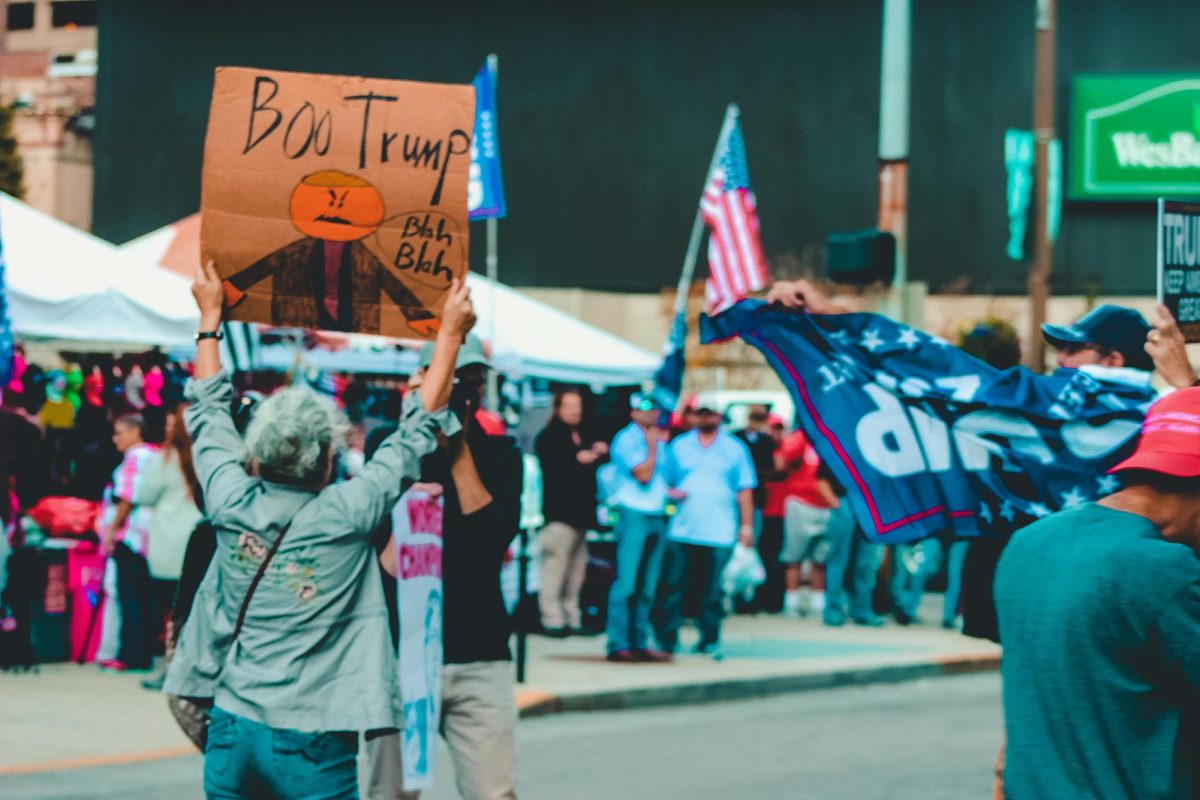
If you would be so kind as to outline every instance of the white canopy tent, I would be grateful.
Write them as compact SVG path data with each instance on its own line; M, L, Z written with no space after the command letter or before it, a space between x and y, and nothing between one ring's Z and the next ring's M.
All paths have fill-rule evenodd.
M83 342L91 344L173 345L191 342L197 318L186 280L151 263L133 262L110 244L47 215L6 194L0 193L0 235L3 239L9 307L14 333L20 338Z
M20 338L76 342L105 349L111 345L190 347L198 319L190 293L190 278L200 252L198 214L117 247L38 211L8 195L0 194L0 234L4 242L10 310L14 332ZM473 273L469 276L479 321L476 332L490 343L494 366L513 378L532 377L594 385L626 385L649 379L660 362L657 356L508 287ZM395 347L398 341L369 336L338 336L338 348L305 350L299 344L262 346L255 325L233 334L242 368L288 369L297 362L328 371L406 373L415 368L415 353Z
M478 317L477 334L489 343L494 366L511 378L531 377L593 385L628 385L652 378L661 358L507 286L471 272L469 280ZM299 359L305 365L328 371L348 371L407 374L416 368L416 353L395 348L396 340L360 335L338 336L340 348L303 350L299 344L261 346L258 333L251 330L253 368L288 369ZM122 255L142 265L153 265L187 275L194 269L199 253L199 216L195 215L150 233L119 248ZM405 345L417 348L421 343L402 340Z

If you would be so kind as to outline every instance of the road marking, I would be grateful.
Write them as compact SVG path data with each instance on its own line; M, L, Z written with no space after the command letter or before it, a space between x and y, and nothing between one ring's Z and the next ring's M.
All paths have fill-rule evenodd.
M93 767L109 766L165 759L200 753L192 745L185 745L157 750L99 756L80 757L29 763L0 767L0 776L26 774Z

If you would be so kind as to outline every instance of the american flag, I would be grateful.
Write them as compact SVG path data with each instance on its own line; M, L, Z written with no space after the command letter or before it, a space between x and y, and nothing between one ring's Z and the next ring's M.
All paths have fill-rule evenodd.
M714 314L767 285L769 277L761 244L755 197L750 187L744 142L739 122L735 120L716 168L711 175L700 204L702 216L710 231L708 250L709 274L706 289L707 312Z

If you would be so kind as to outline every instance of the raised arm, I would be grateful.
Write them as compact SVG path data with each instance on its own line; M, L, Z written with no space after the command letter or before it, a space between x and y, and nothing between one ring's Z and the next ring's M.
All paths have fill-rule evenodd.
M439 434L453 435L460 429L459 423L447 406L454 378L454 369L461 343L474 324L475 317L469 291L463 282L456 281L445 304L433 358L416 398L418 402L409 404L399 428L382 443L357 477L325 490L341 506L343 516L355 531L370 532L393 506L410 483L419 475L421 459L436 448Z
M835 302L809 281L804 279L795 281L777 281L770 289L767 299L769 303L776 303L788 308L803 309L815 314L834 314L849 313L849 309Z
M476 318L466 280L453 280L442 314L441 327L436 338L434 354L431 363L422 380L421 388L426 410L431 412L444 406L449 402L459 349L466 336L475 324Z
M1197 375L1188 358L1185 339L1168 307L1159 304L1152 329L1148 332L1145 350L1152 358L1162 378L1171 386L1177 389L1186 388L1197 384Z
M230 411L233 397L231 380L221 367L218 339L204 338L198 342L193 381L189 381L184 394L191 403L183 416L193 443L193 455L196 472L208 508L216 511L231 504L246 493L253 482L243 466L243 442L234 425ZM192 290L200 311L200 333L217 332L221 323L224 296L221 282L213 264L209 263L197 268Z

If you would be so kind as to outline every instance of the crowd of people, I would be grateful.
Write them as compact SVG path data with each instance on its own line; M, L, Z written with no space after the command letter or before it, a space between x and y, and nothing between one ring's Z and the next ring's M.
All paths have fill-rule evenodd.
M672 416L648 393L630 397L630 422L609 444L590 434L579 390L566 390L556 395L554 415L535 444L542 468L544 525L539 536L541 564L540 604L543 633L552 637L592 633L581 625L581 595L587 571L587 532L597 526L597 503L615 532L615 573L605 610L608 659L627 663L668 661L677 652L685 599L692 599L699 636L693 652L721 659L721 622L730 607L735 613L801 616L818 612L826 625L883 625L872 598L886 549L855 536L856 527L841 486L822 464L803 429L792 430L764 404L749 407L746 427L728 433L722 412L702 402ZM891 583L892 613L902 626L915 622L926 582L942 568L942 541L926 541L915 559L911 547L895 548ZM738 545L755 551L763 571L761 583L749 597L730 597L724 574ZM965 540L947 541L949 583L942 625L956 628ZM854 564L847 591L847 568Z
M129 365L47 375L27 367L5 394L0 423L0 470L6 542L20 541L39 498L72 495L97 501L93 546L104 567L88 657L109 671L148 670L156 653L173 650L168 672L145 681L192 714L205 749L205 790L209 797L293 797L297 785L332 796L357 797L359 734L365 734L369 797L417 797L403 785L405 713L397 671L396 555L388 520L402 492L415 486L443 502L441 731L450 749L459 793L466 798L515 798L515 703L509 638L514 628L501 589L501 567L521 523L524 473L521 449L482 410L489 358L475 336L469 291L456 284L395 419L349 443L347 419L329 399L301 386L239 397L219 360L222 286L210 266L198 274L194 291L202 314L196 361L185 390L175 367L139 365L131 389ZM881 626L880 595L898 625L914 624L928 580L944 570L947 583L940 624L1003 641L1007 750L1000 763L1013 796L1106 796L1104 787L1129 786L1128 796L1186 797L1193 787L1186 732L1194 724L1200 580L1195 551L1200 393L1178 329L1167 316L1151 327L1137 312L1104 305L1071 326L1045 327L1061 368L1158 373L1177 390L1150 409L1135 456L1115 468L1125 487L1107 498L1050 516L1012 536L967 541L946 535L888 548L860 536L846 492L804 433L762 406L750 407L745 428L728 432L722 410L702 401L673 416L648 392L630 396L629 421L610 441L596 433L584 390L562 389L533 448L540 465L543 526L539 533L541 631L550 638L592 634L580 599L593 575L588 536L602 516L613 529L615 548L603 618L607 658L616 663L665 663L677 655L684 616L696 618L696 655L722 659L722 623L727 613L819 614L825 625ZM1018 350L990 324L964 335L964 348L1001 367L1016 361ZM772 300L825 315L844 311L810 285L777 285ZM749 552L762 567L755 591L731 596L727 577ZM51 424L70 409L71 427Z
M180 419L184 405L179 402L185 375L178 367L154 353L140 359L94 359L86 370L77 364L49 372L27 362L19 349L13 379L4 387L0 421L0 513L4 550L72 528L72 533L95 532L96 544L81 540L72 551L73 563L100 562L92 603L77 657L95 661L106 671L150 670L155 655L164 653L166 621L180 573L187 540L201 516L188 436ZM8 604L20 627L29 625L20 604ZM146 682L149 687L161 686L161 675Z

